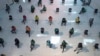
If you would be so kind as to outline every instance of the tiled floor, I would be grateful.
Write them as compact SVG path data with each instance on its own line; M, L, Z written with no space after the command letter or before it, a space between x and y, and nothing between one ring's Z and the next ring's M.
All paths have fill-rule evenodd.
M84 14L78 15L80 14L78 14L82 7L82 4L80 0L77 1L77 5L73 5L73 0L66 0L65 4L63 4L62 5L61 0L54 0L54 3L52 4L49 3L49 0L43 0L43 5L46 5L47 9L47 11L41 14L40 11L42 8L43 7L38 7L37 4L38 0L32 0L31 4L26 1L24 4L23 0L20 0L20 2L19 4L15 3L9 7L11 7L11 13L9 14L6 13L5 10L0 11L0 26L2 26L3 30L4 31L0 32L0 37L4 39L5 41L5 47L0 47L0 54L3 53L7 55L8 56L41 56L100 56L100 50L95 50L94 52L93 45L96 43L100 43L100 37L99 39L98 34L100 31L100 14L94 15L93 12L94 10L89 6L85 6L85 7L87 10L88 11ZM74 53L74 50L79 42L82 42L84 47L82 51L78 54L77 55L75 51ZM60 45L62 41L62 40L66 40L67 43L68 41L68 47L67 45L66 50L63 54L62 52L62 49L60 49ZM25 27L26 25L30 26L32 30L30 39L28 36L25 32ZM31 53L30 50L30 40L33 39L36 41L36 44L34 49ZM19 48L17 48L14 44L14 39L17 38L19 39L21 43L21 47ZM71 27L72 29L72 26L75 30L75 34L70 38L69 39L69 34L68 32ZM17 34L13 34L10 32L12 24L13 25L15 25L17 29ZM65 26L61 26L61 20L64 16L67 20L67 25ZM94 18L94 23L92 27L90 29L88 22L88 21L90 18ZM50 47L46 46L46 41L49 40L54 44L53 48L48 48ZM21 23L23 14L27 16L27 21L25 25ZM39 25L35 24L34 19L35 15L38 15L40 20ZM48 18L49 16L53 16L53 24L50 26L48 22ZM33 5L36 7L35 13L31 13L30 10L30 6ZM75 18L79 16L80 18L81 22L78 26L75 22ZM55 35L54 30L55 28L59 28L60 32L60 34L59 35ZM89 35L85 37L83 33L85 29L88 29L89 31ZM19 13L18 8L19 5L22 5L23 9L23 13ZM45 28L45 34L41 34L40 32L40 28L43 27ZM9 15L12 15L14 20L12 21L11 22L8 18ZM60 8L60 12L58 13L55 12L55 10L58 6ZM68 13L68 8L72 8L72 12L70 13Z

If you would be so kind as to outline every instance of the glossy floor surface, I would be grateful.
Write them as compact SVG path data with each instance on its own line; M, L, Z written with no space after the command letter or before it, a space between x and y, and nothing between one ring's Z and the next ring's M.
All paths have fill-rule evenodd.
M79 15L79 13L82 7L82 2L79 0L78 0L76 5L73 5L73 0L66 0L64 5L61 2L61 0L54 0L54 3L52 4L50 4L49 0L44 0L42 1L43 5L46 5L47 9L47 11L41 14L40 11L42 9L41 5L39 8L37 5L38 0L32 0L31 3L29 3L25 0L20 0L19 4L15 3L10 6L11 7L11 11L10 14L6 13L5 10L5 9L0 11L0 26L2 26L3 30L4 31L0 32L0 37L4 39L5 43L4 42L5 46L4 49L1 45L0 50L0 54L2 53L6 54L6 56L39 56L100 56L100 50L94 50L93 47L95 43L100 43L100 39L99 35L100 29L100 13L99 13L95 15L94 16L94 12L93 14L94 9L90 7L92 6L84 6L87 10L87 12L83 14ZM82 51L78 54L77 55L75 51L74 53L74 48L75 50L79 42L82 42L84 47ZM65 51L62 54L62 48L61 50L60 45L63 40L65 40L68 44ZM32 29L30 38L25 32L25 29L26 25L30 26L31 29L31 31ZM32 52L31 50L30 52L30 40L33 39L34 39L36 44L35 43L35 47ZM20 44L20 48L17 48L14 44L14 39L17 38L19 39L21 43ZM9 31L11 31L11 27L12 25L16 26L17 30L17 34L13 34ZM75 31L74 36L73 34L71 38L69 38L69 29L71 29L73 27ZM61 26L61 22L62 18L66 18L67 20L67 25L65 26ZM89 24L89 20L90 18L94 18L94 23L92 27L90 29ZM46 41L49 40L50 40L54 47L50 48L46 45ZM50 27L48 20L48 17L51 16L53 17L53 23ZM21 23L22 19L23 19L23 15L25 15L27 16L27 20L26 24ZM39 25L37 25L34 21L36 15L40 16L39 17ZM30 12L30 8L32 4L33 5L35 6L35 12L33 13ZM75 23L75 19L79 16L80 17L80 21L81 21L79 25ZM23 9L23 12L21 13L19 13L18 9L19 5L22 5ZM55 28L59 28L59 35L55 35L54 30ZM43 34L40 33L40 28L43 27L45 28L45 33ZM87 36L84 35L84 30L86 30L87 29L89 31ZM9 19L9 15L11 15L13 16L13 21L10 21ZM56 8L60 8L60 10L57 14L55 11L56 11ZM70 14L68 11L69 8L72 8L72 12Z

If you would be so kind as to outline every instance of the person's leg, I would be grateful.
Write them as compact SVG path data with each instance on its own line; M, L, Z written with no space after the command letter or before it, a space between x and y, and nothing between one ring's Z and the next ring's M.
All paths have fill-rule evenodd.
M28 34L30 38L30 30L28 33Z
M3 48L4 47L4 43L2 43Z
M69 37L71 37L72 33L69 33Z
M66 26L66 22L64 22L65 27Z
M31 51L33 50L34 46L32 45L30 45Z
M74 51L74 52L77 51L78 48L77 47Z
M37 26L39 24L39 20L37 20Z
M77 55L82 49L82 48L78 48L77 51Z
M19 48L19 43L14 44L18 47L16 48Z
M63 22L61 22L61 26L63 26Z
M64 47L62 45L63 51L62 49L62 54L64 51Z

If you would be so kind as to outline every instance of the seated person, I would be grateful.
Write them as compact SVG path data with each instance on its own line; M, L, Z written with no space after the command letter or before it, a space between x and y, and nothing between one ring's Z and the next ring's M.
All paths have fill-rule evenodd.
M74 28L71 28L69 32L69 37L72 37L70 36L74 34Z
M32 4L31 6L31 13L34 13L35 9L35 8Z
M16 27L14 26L11 27L11 32L14 33L16 33Z
M79 24L80 22L80 17L77 17L75 20L75 22Z
M61 26L64 25L66 26L67 21L66 18L62 18Z
M44 10L45 12L47 9L45 5L43 5L43 9L40 10L41 14Z
M48 19L50 23L51 26L52 22L53 17L51 16L49 16Z
M59 34L59 29L57 28L55 28L55 34Z
M9 15L9 20L13 20L13 19L12 15Z
M49 45L50 49L52 46L51 42L49 41L51 40L47 40L46 43L48 47Z
M31 28L28 26L26 26L26 32L29 36L30 37Z
M19 5L19 12L22 12L23 10L21 5Z
M78 43L78 45L76 49L75 48L74 52L77 51L77 55L83 48L83 44L82 43Z
M35 24L36 22L38 26L39 20L39 16L37 14L35 17Z
M83 7L82 7L80 12L78 13L81 14L86 12L86 9Z

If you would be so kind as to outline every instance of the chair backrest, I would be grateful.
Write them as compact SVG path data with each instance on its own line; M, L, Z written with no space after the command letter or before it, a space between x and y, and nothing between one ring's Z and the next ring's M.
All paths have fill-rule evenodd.
M78 46L78 48L83 48L83 47L82 43L79 43Z

